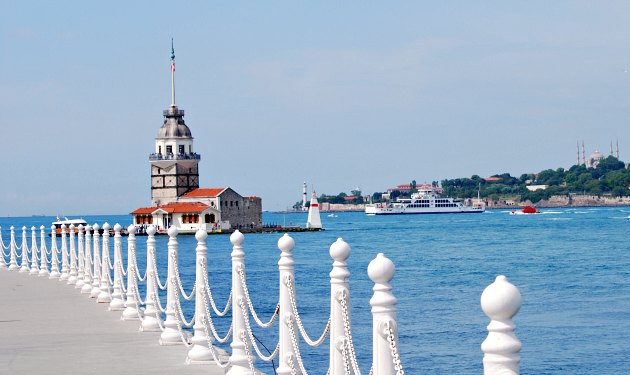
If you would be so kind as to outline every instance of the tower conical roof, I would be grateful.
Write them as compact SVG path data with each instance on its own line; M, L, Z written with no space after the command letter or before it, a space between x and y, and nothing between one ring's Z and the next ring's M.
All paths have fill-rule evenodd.
M184 121L184 110L179 110L177 106L171 106L169 109L164 111L164 122L162 126L159 130L156 139L175 138L187 138L191 139L193 138L190 130Z

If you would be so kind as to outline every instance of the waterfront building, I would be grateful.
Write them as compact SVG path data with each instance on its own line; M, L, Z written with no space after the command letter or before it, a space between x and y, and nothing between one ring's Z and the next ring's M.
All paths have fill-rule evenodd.
M151 206L139 208L133 211L135 225L142 228L148 225L155 225L159 231L166 231L172 224L182 232L194 232L199 229L210 231L233 229L252 229L262 227L262 205L260 197L244 197L229 187L211 188L199 188L199 163L202 157L195 152L192 134L184 119L184 111L178 108L175 99L175 56L172 48L171 59L171 103L167 110L163 111L164 121L155 139L155 150L148 156L151 169Z

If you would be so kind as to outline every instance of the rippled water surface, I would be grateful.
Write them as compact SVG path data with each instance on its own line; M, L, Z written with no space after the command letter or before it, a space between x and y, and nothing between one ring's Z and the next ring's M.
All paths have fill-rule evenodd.
M381 251L396 264L396 274L392 283L397 298L401 357L407 374L482 374L482 356L479 346L487 334L488 319L481 310L479 300L482 290L500 274L506 275L521 291L524 306L514 320L522 347L521 374L625 374L630 364L630 208L576 208L546 210L541 215L509 215L508 211L495 210L482 214L386 216L367 216L361 213L340 213L334 219L322 214L325 232L290 234L295 238L296 284L300 314L312 338L319 337L326 323L329 310L329 277L332 261L328 253L330 245L341 236L353 247L349 258L353 336L362 373L368 373L371 359L371 320L369 300L373 286L366 273L367 264ZM271 315L277 302L278 281L277 262L280 254L276 243L282 234L247 234L245 241L247 279L255 308L263 320ZM218 304L224 304L230 292L230 243L227 235L214 235L208 237L210 283ZM189 291L194 283L195 240L193 236L180 236L179 260L184 287ZM302 344L308 373L326 374L328 346L326 341L322 347L311 349ZM0 218L3 238L7 244L9 226L51 225L52 218ZM306 214L265 213L263 221L285 224L306 222ZM84 216L89 222L130 224L131 216ZM166 236L157 238L162 281L166 273ZM277 333L255 328L256 335L272 350L277 339ZM274 373L269 365L258 359L257 366L269 373ZM139 254L144 250L146 237L138 237ZM229 323L218 319L218 330L225 332ZM192 305L185 305L189 319L192 315ZM140 268L144 270L143 254L139 256Z

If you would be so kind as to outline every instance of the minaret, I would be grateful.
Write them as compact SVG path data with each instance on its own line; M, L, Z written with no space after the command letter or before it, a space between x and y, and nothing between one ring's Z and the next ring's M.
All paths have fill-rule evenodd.
M309 229L321 229L322 226L318 204L315 191L313 191L309 209L307 221L306 226Z
M613 143L611 139L610 146L610 156L613 156Z
M585 167L586 165L585 150L584 141L582 141L582 160Z
M149 161L151 165L151 197L153 206L162 205L176 201L178 197L189 191L199 187L198 163L201 156L194 152L193 145L193 139L190 130L184 121L184 111L178 109L175 99L175 55L172 41L171 56L171 103L168 109L163 111L164 121L155 139L155 152L149 155Z
M305 181L304 180L303 187L303 199L302 210L305 211L307 210L307 185Z
M616 158L619 159L619 152L618 139L616 142Z
M580 163L579 146L579 141L576 141L577 145L576 144L577 154L577 161L576 165L578 165L579 167Z

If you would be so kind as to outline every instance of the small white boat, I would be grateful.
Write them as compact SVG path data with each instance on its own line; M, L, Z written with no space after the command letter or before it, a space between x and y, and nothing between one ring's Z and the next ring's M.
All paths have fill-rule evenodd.
M332 213L326 216L333 218L339 217L338 216L338 215Z

